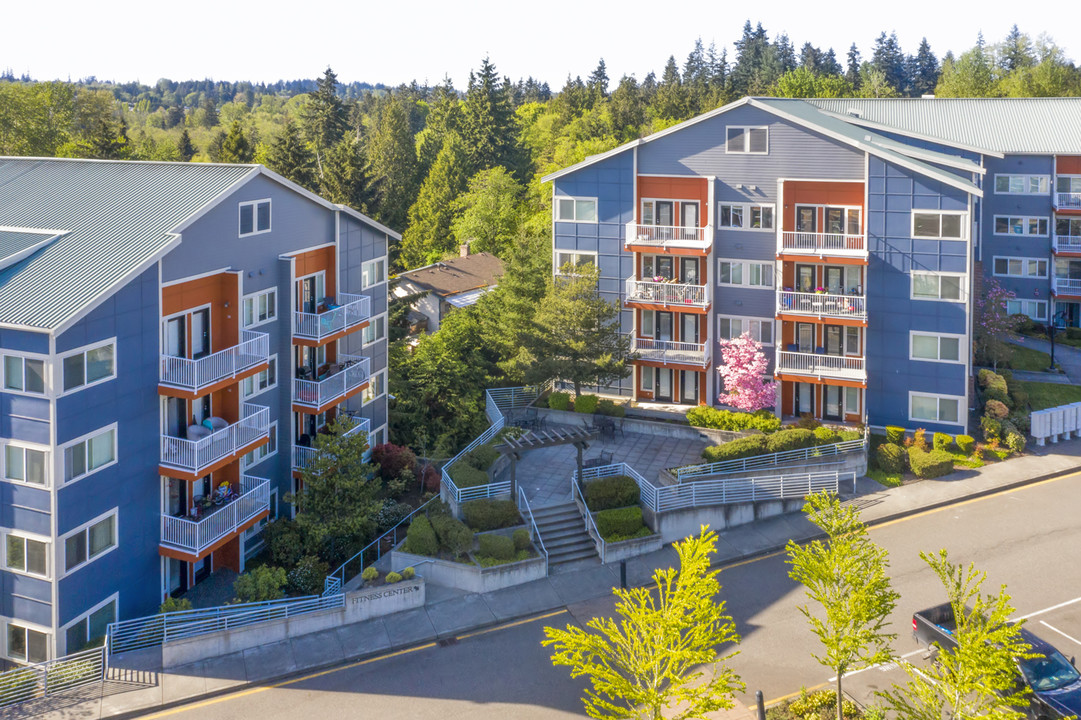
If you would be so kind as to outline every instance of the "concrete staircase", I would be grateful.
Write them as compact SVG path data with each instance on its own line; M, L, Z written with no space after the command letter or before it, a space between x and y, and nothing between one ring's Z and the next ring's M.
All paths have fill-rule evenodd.
M586 530L583 518L576 504L572 500L562 504L534 508L533 513L541 538L548 553L549 572L565 564L597 558L596 546Z

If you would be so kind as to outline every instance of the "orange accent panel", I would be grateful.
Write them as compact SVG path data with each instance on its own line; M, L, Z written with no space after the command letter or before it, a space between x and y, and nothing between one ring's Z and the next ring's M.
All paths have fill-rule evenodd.
M820 379L810 376L800 376L781 373L777 373L774 377L785 382L800 382L818 385L826 385L848 387L865 388L866 384L862 382L837 379Z
M783 198L784 202L782 226L784 230L795 231L795 204L812 205L853 206L864 207L864 182L825 182L803 181L785 181L783 187ZM820 225L824 220L820 211L818 220L820 233L824 231Z
M1055 211L1056 215L1071 216L1081 216L1081 210L1077 209L1069 208L1065 208L1063 209L1059 209Z
M295 275L297 279L323 271L325 272L325 291L328 296L334 296L338 293L336 289L335 256L335 247L331 246L302 253L295 256Z
M705 308L697 307L688 307L681 305L666 305L635 301L627 298L624 302L625 307L659 311L664 312L677 312L689 314L708 314L710 307L708 304Z
M1081 156L1058 156L1056 159L1056 173L1060 174L1075 175L1081 175Z
M625 249L631 252L655 255L692 256L704 257L710 255L711 249L677 248L670 248L664 249L652 246L638 245L633 243L625 245Z
M859 319L826 317L820 318L813 316L796 315L783 313L777 313L776 318L785 322L785 323L806 322L828 325L863 327L867 326L866 321ZM787 340L787 342L794 342L794 340Z
M220 470L231 463L238 462L240 457L269 442L269 437L263 437L241 448L233 454L223 458L197 473L190 472L182 469L159 465L159 475L184 480L194 481L206 476L206 475Z
M699 207L699 224L702 228L709 224L708 189L708 179L703 177L660 177L638 176L638 195L640 199L647 198L698 201ZM641 223L641 209L640 202L635 215ZM680 217L680 211L678 206L675 210L675 218L677 222Z
M838 265L857 265L866 266L869 264L867 259L843 257L836 257L812 255L803 255L796 253L782 252L777 254L777 258L785 263L817 264Z
M211 348L216 351L237 345L239 336L239 324L237 320L238 306L238 276L234 273L222 272L211 276L167 286L162 289L162 313L165 317L211 304Z
M240 557L239 548L240 544L238 535L234 535L231 539L214 552L213 563L214 568L227 567L238 573L240 572Z
M159 545L159 555L191 563L196 562L209 555L214 554L211 565L216 569L218 564L222 562L222 554L214 552L234 540L239 548L239 535L263 519L269 517L269 509L258 514L239 527L236 533L230 533L206 550L199 554L193 554L174 548ZM237 561L237 566L233 570L238 570L239 564Z

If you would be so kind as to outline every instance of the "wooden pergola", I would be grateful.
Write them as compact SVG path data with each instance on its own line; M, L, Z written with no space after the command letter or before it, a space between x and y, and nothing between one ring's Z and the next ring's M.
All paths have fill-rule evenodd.
M552 429L532 430L517 438L504 437L502 444L495 446L496 450L511 459L511 490L513 498L517 498L516 465L523 452L565 445L574 445L577 450L578 477L581 478L583 467L583 452L589 448L589 443L598 437L598 431L592 431L584 427L557 427Z

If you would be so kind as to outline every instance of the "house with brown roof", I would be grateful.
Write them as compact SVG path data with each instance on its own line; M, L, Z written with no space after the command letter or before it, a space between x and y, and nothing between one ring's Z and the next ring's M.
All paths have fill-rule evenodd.
M426 293L412 304L411 327L418 326L429 333L437 331L443 318L453 309L475 304L482 295L494 288L503 272L503 261L487 252L470 253L467 245L461 245L460 256L402 273L398 276L399 281L393 291L394 296L400 298Z

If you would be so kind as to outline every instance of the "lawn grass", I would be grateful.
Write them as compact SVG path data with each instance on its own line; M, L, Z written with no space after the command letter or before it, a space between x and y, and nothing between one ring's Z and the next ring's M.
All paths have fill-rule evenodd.
M1055 334L1055 343L1059 344L1068 345L1081 348L1081 339L1068 338L1065 332L1060 331ZM1044 332L1024 332L1023 335L1037 339L1048 340L1047 334Z
M983 460L978 458L968 456L959 451L948 451L954 460L955 467L960 466L970 468L980 468L985 464Z
M1031 410L1035 411L1081 401L1081 386L1053 383L1030 382L1020 381L1020 385L1029 396L1029 402Z
M886 487L898 487L902 484L903 478L903 474L891 474L876 468L869 468L866 473L866 476Z
M1014 370L1039 372L1047 370L1051 365L1050 354L1041 351L1025 347L1015 345L1011 347L1012 353L1008 365Z

